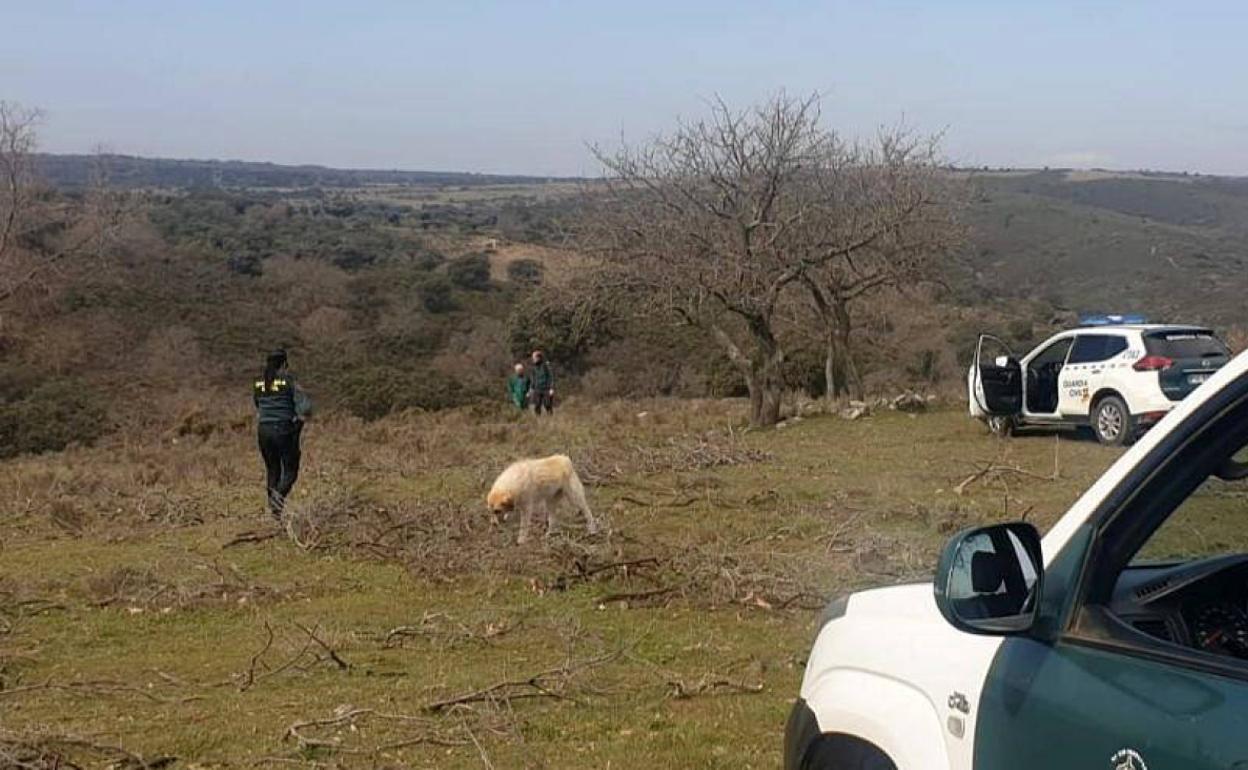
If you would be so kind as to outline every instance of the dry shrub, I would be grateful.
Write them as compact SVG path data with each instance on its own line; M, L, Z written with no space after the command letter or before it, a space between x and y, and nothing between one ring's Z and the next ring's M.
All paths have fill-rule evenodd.
M356 522L368 515L375 505L363 492L361 487L354 485L336 484L289 502L284 513L284 520L288 535L299 546L306 549L326 548L349 542L349 534Z
M175 423L172 431L176 436L206 438L216 432L222 427L219 422L211 418L203 408L192 408L182 414Z
M592 369L580 378L579 385L580 392L591 399L599 400L617 398L624 395L625 391L619 374L612 369L604 366L600 366Z
M1225 341L1234 353L1238 354L1248 350L1248 327L1237 325L1232 327L1226 332Z
M91 520L90 513L83 509L78 499L70 497L62 497L51 501L48 507L48 516L51 523L64 532L77 536L83 534Z
M343 306L350 301L349 285L351 278L346 272L326 261L313 259L301 259L285 256L280 256L265 260L262 283L269 288L279 304L281 311L294 317L306 317L322 306L331 305Z
M504 384L514 362L506 344L507 336L505 325L494 319L480 319L470 331L452 333L441 351L433 358L431 366L438 375L456 382L470 393L481 394L496 394L501 401L505 397Z
M149 594L159 583L151 570L128 566L118 566L104 573L87 578L85 588L88 595L97 605L104 605L119 601L133 600L144 594Z
M188 327L175 325L167 327L154 327L139 351L142 362L140 372L151 384L166 386L188 380L201 381L208 368L204 363L204 356L195 332Z
M10 493L0 498L0 515L9 525L43 536L81 534L110 539L145 536L236 514L245 496L254 498L254 511L262 511L263 492L261 484L240 488L240 480L261 478L260 464L250 443L219 423L211 423L214 427L210 436L188 440L169 430L160 440L129 441L121 438L95 449L79 449L33 458L20 458L0 465L0 484ZM243 440L249 452L238 451Z
M304 340L315 341L318 346L340 347L345 345L351 341L351 317L349 312L338 307L322 306L309 313L300 323L300 335Z

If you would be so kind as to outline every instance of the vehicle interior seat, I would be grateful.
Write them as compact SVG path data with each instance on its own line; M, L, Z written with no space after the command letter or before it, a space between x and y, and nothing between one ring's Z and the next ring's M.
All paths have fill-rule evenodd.
M1058 390L1060 374L1063 367L1063 362L1051 362L1028 368L1027 373L1027 406L1029 411L1040 414L1056 413L1058 404Z

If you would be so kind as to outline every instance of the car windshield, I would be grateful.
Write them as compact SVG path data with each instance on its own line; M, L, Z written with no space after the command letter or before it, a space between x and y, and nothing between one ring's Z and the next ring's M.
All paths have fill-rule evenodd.
M1229 349L1209 330L1176 330L1150 334L1145 337L1145 342L1148 353L1173 359L1208 358L1229 357Z

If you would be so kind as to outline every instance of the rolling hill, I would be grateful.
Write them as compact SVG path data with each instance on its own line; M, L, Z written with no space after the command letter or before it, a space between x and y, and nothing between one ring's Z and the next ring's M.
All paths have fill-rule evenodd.
M508 184L530 184L551 181L544 177L425 171L338 169L315 165L292 165L232 160L197 160L148 158L115 154L101 155L42 154L36 157L39 173L46 180L57 187L76 187L86 185L96 167L102 165L107 169L109 184L126 187L171 188L258 188L357 187L373 185L445 185L468 186Z
M1023 174L983 175L974 180L979 190L969 216L974 230L970 260L976 284L986 295L1037 299L1067 311L1136 311L1158 320L1189 321L1225 326L1245 323L1244 299L1248 286L1248 179L1161 175L1092 174L1057 170Z

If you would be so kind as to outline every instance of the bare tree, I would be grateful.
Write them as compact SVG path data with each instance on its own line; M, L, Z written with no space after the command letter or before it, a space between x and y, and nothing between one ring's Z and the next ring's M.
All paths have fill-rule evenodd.
M762 427L779 421L785 351L776 328L782 303L792 302L791 289L803 282L832 327L846 302L821 290L827 277L844 276L846 293L862 292L881 279L866 267L867 255L908 255L916 250L909 240L918 231L908 224L927 218L929 197L912 193L921 176L912 174L918 147L884 141L869 151L845 142L821 124L819 96L796 99L782 94L740 113L715 100L707 120L680 125L673 134L612 152L593 150L608 171L604 190L589 196L585 224L578 232L581 247L605 256L606 272L630 301L645 297L645 309L657 306L685 322L705 329L739 370L750 392L750 422ZM889 273L902 260L888 259Z
M938 137L919 137L901 129L881 132L872 143L857 146L841 174L827 179L836 187L826 193L840 204L823 223L829 240L857 245L803 272L802 280L821 328L825 346L826 395L830 399L845 393L857 398L863 397L863 386L853 351L854 309L887 291L917 297L912 290L925 283L940 281L942 259L963 243L966 233L960 221L965 189L941 163Z
M26 109L8 102L0 101L0 265L4 264L23 225L25 216L31 205L33 177L32 157L36 144L35 128L40 118L39 111Z
M680 125L673 134L611 153L594 148L608 172L604 191L589 196L587 224L578 232L582 247L606 256L607 273L633 298L646 298L645 308L659 307L686 323L706 329L741 373L750 392L752 424L769 425L779 421L784 350L776 330L776 314L788 290L809 269L854 252L880 235L868 227L859 228L848 241L825 225L825 220L841 206L839 180L853 162L852 150L821 125L818 96L797 100L782 94L750 110L735 112L717 99L706 120Z
M131 209L131 198L108 191L104 163L98 159L86 189L75 195L59 194L40 185L35 172L36 129L41 118L39 111L0 101L0 313L22 294L45 289L53 276L71 266L100 255L105 245L125 221Z

